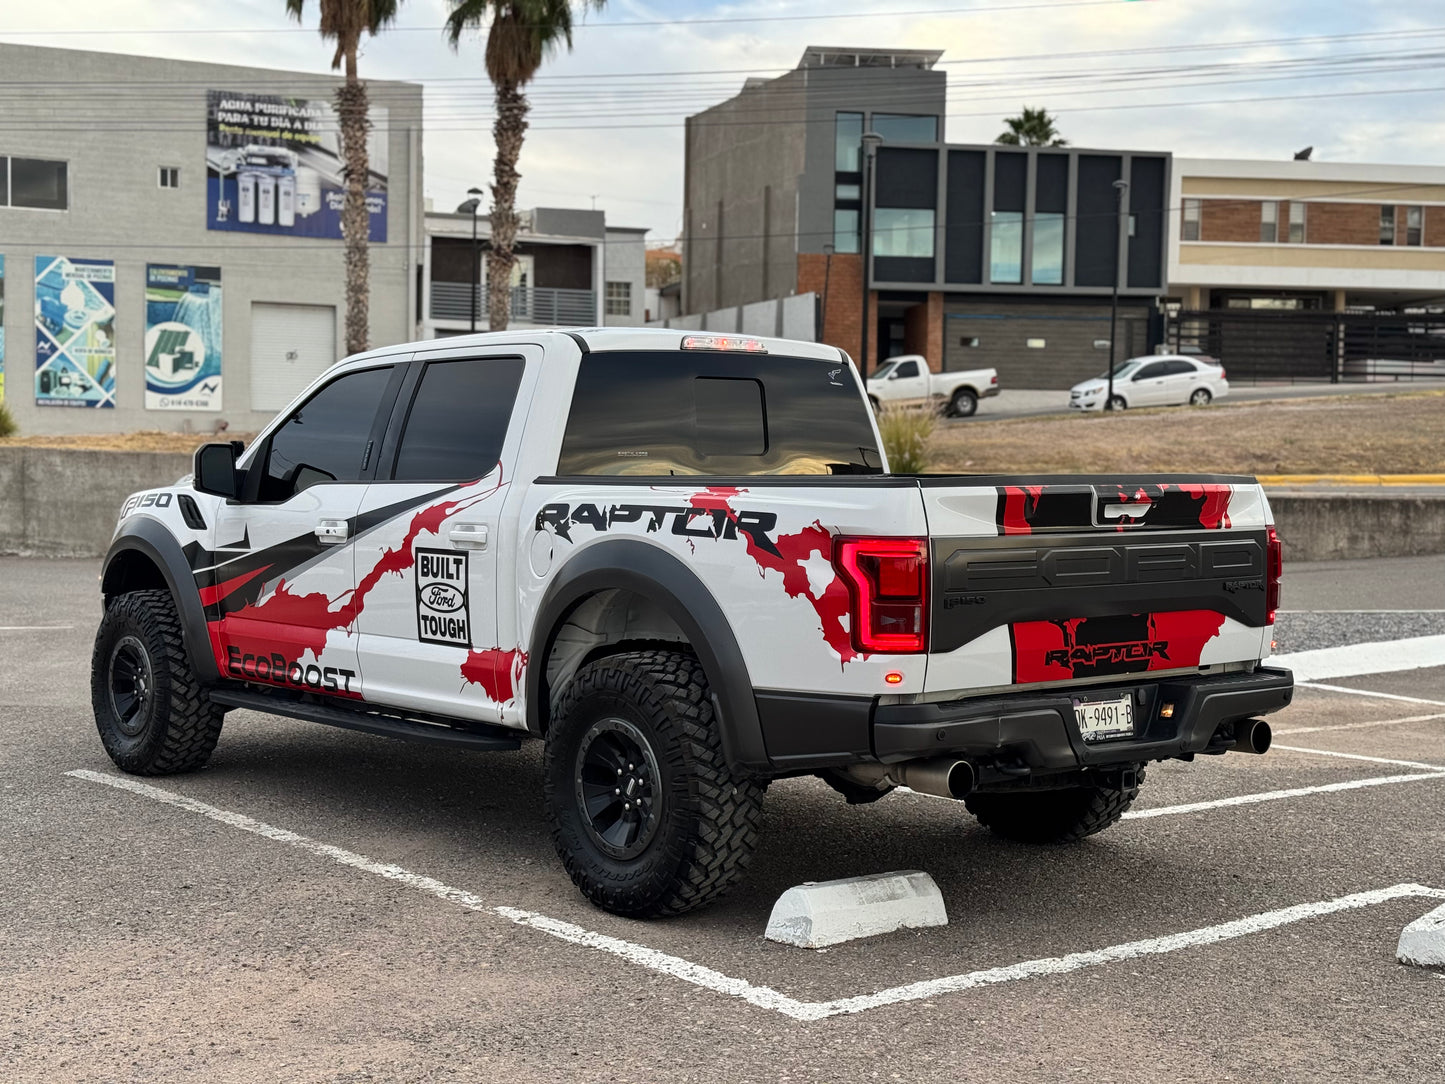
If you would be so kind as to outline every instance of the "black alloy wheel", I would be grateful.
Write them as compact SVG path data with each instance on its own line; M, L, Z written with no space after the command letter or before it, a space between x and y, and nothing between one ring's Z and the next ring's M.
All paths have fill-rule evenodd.
M133 635L127 635L117 641L110 655L107 685L115 727L128 737L135 737L143 731L148 720L155 683L154 673L149 654L141 641Z
M658 826L658 782L660 777L656 757L643 732L629 722L615 716L598 719L584 736L578 751L575 771L576 795L588 836L606 855L626 861L642 853L657 835Z

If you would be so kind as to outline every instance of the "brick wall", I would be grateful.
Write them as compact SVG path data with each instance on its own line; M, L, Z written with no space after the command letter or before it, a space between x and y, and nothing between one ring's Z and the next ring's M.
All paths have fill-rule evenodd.
M931 370L935 372L943 372L943 295L940 291L929 292L926 302L911 307L905 314L905 352L922 354L926 359Z
M1424 210L1424 245L1429 246L1436 246L1445 247L1445 206L1426 206Z
M859 255L834 254L831 259L824 254L799 253L797 257L798 293L815 291L823 301L823 323L821 341L845 350L856 362L860 355L861 325L859 317L862 310L861 287L862 260ZM875 333L870 333L868 350L870 370L877 360L876 328L877 324L876 292L870 305Z
M1306 222L1307 241L1312 244L1340 244L1373 245L1379 242L1379 204L1310 202Z
M1210 199L1203 199L1201 207L1200 240L1204 241L1241 243L1258 242L1260 238L1261 201Z

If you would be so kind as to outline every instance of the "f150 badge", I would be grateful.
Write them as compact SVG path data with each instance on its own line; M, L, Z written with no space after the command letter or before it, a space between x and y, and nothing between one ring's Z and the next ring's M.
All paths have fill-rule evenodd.
M418 637L421 642L470 648L468 582L468 552L430 550L418 548L416 552L415 573Z

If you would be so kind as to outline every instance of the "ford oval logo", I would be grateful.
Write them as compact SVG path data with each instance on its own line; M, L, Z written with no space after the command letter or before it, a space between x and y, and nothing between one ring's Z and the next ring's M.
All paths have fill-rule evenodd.
M431 584L424 589L422 602L425 606L437 612L446 613L456 612L461 609L464 603L464 595L458 588L445 584Z

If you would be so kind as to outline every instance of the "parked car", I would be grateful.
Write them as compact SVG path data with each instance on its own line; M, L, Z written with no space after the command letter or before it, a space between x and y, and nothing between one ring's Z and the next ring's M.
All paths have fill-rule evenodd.
M126 500L99 584L105 602L92 661L92 704L102 745L123 771L155 776L202 768L236 708L437 745L455 752L512 750L530 738L543 745L542 764L515 758L494 773L510 788L537 787L562 866L596 905L633 918L677 914L712 901L741 877L756 842L769 780L818 773L853 804L875 801L897 787L958 800L996 835L1032 843L1073 842L1116 824L1138 793L1147 763L1269 748L1268 714L1290 703L1293 677L1267 660L1279 601L1281 549L1265 493L1251 477L1123 475L1062 478L892 475L850 358L822 343L632 328L513 331L388 347L344 360L322 375L250 445L209 443L196 452L194 475ZM487 841L533 830L489 807Z
M997 371L991 368L939 373L931 372L925 358L920 355L900 355L887 359L867 380L866 387L870 401L876 410L884 403L912 404L932 402L942 407L945 414L952 417L968 417L976 413L979 399L999 394Z
M1229 387L1224 368L1212 358L1202 355L1149 355L1126 360L1117 365L1114 372L1114 396L1107 409L1187 404L1203 406L1228 394ZM1082 410L1106 410L1108 379L1107 373L1075 385L1070 392L1070 408Z

